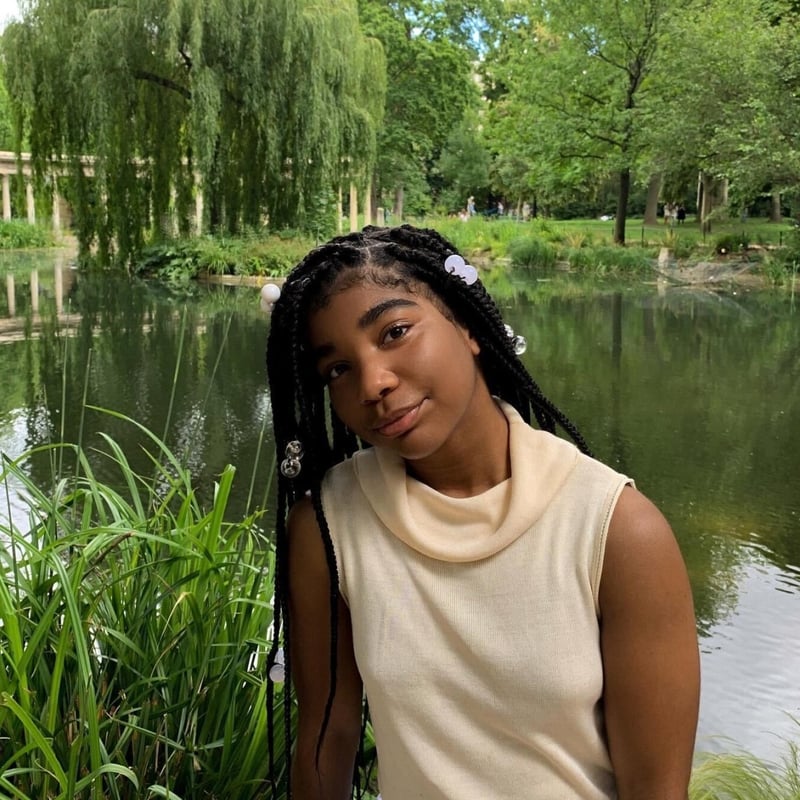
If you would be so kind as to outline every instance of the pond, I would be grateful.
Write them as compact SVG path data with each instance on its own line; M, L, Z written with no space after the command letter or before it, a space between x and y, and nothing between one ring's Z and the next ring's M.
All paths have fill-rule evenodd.
M582 280L566 275L507 274L499 270L485 276L510 325L529 340L525 361L546 394L576 422L598 457L630 476L661 507L673 526L690 570L701 640L703 683L698 751L724 751L742 748L762 758L779 758L787 751L785 739L800 740L800 665L800 317L792 295L744 290L714 291L661 284ZM50 254L0 257L0 450L9 458L46 441L81 442L92 449L91 464L99 480L120 481L104 451L101 431L119 443L136 471L152 470L143 435L133 423L87 406L124 414L163 437L192 472L202 499L211 497L215 478L229 462L238 468L230 514L271 506L270 406L263 359L269 320L259 309L257 289L194 285L172 288L132 281L109 273L80 274L70 269L63 255ZM0 524L26 524L18 486L7 485ZM40 486L50 485L53 466L48 459L31 460L30 477Z

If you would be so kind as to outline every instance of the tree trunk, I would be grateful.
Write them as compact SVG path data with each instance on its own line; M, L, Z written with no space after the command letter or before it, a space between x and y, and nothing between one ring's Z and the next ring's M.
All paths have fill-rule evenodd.
M697 186L696 201L696 215L697 219L702 221L703 193L703 173L701 170L698 174Z
M781 196L780 192L774 191L771 196L771 204L769 221L773 223L778 223L782 222Z
M700 210L700 218L703 231L710 232L711 228L710 221L710 216L714 206L714 178L703 171L702 176L702 202Z
M614 243L621 245L625 245L625 232L628 201L630 190L631 177L629 168L625 168L619 172L619 189L614 229Z
M648 187L645 212L643 221L645 225L657 225L658 201L662 183L662 173L656 173L650 176Z
M392 224L399 224L402 220L403 216L404 196L404 187L401 185L396 187L393 212L394 219Z

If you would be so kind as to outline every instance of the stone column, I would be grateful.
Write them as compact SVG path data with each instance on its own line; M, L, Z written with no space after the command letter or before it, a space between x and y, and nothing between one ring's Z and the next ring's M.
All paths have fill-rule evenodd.
M33 270L30 277L31 299L31 306L33 314L37 314L39 310L39 285L38 272L37 270Z
M56 313L60 315L63 311L63 298L64 294L63 271L63 258L59 258L54 267L54 285L56 308Z
M336 212L337 217L336 220L336 230L338 234L343 234L343 225L342 221L343 215L343 194L341 184L338 190Z
M203 230L204 204L204 196L198 176L195 183L195 232L198 236L202 234Z
M56 181L54 178L53 189L53 198L52 221L53 230L56 234L60 234L61 230L61 216L60 211L61 199L58 190Z
M372 207L371 203L372 199L371 185L371 181L369 181L366 186L364 198L364 225L372 225Z
M358 230L358 198L357 189L354 183L351 183L350 188L350 231L354 232Z
M11 204L10 181L10 176L5 173L2 177L2 200L3 220L11 220Z
M9 273L6 278L7 297L9 313L10 318L16 316L15 288L14 275Z
M385 211L383 207L378 207L376 217L376 225L380 227L385 226Z
M27 214L27 219L30 224L35 224L36 220L35 206L35 202L32 179L29 179L26 184Z

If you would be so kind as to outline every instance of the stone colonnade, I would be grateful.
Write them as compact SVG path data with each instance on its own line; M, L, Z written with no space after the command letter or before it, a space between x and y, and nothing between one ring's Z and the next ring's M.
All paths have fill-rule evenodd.
M363 225L373 225L381 226L385 225L385 209L378 206L373 216L372 201L372 188L370 183L363 194ZM355 183L351 183L349 191L349 229L352 233L359 229L358 188ZM337 209L337 233L343 233L343 211L342 192L340 188Z
M2 197L2 220L7 221L12 219L11 198L11 177L18 174L17 154L7 151L0 151L0 177ZM22 165L21 175L25 183L26 211L27 221L31 224L36 224L36 208L32 175L30 167L30 155L22 153L20 158ZM51 217L53 228L58 234L61 230L62 224L62 207L66 204L58 191L57 182L57 177L53 176L53 192Z
M2 183L2 220L12 219L11 198L11 176L18 174L18 167L16 153L0 150L0 179ZM29 154L22 154L22 176L25 182L26 196L26 214L28 222L32 224L36 223L36 209ZM363 193L363 205L362 209L364 225L376 224L380 226L385 225L385 213L383 208L372 209L372 187L368 184ZM52 225L55 232L60 233L62 226L62 212L64 201L58 190L57 176L53 176L52 218ZM359 188L355 183L351 183L349 191L349 227L351 232L359 229ZM199 177L196 178L195 197L195 229L198 234L203 231L204 196ZM343 232L342 193L340 189L337 212L337 228L339 233Z
M24 315L29 311L35 316L39 314L39 306L42 293L40 289L40 270L34 269L26 276L16 275L12 273L6 274L5 289L7 305L7 314L10 319L19 315L17 299L17 285L22 282L28 282L30 286L30 308L21 309ZM48 297L52 296L57 314L63 314L65 297L69 296L75 281L75 273L66 265L66 257L61 253L56 259L53 269L52 288L43 293Z
M11 219L11 192L10 185L11 173L2 171L0 174L2 181L2 218L7 221ZM36 222L36 217L33 186L29 173L23 173L26 183L26 195L27 217L28 221L32 224ZM56 192L54 196L54 209L58 196ZM56 225L56 214L54 214L54 228Z

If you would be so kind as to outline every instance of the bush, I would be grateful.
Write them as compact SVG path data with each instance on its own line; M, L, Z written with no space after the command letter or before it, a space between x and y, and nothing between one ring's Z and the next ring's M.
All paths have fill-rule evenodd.
M52 232L47 228L21 220L0 221L0 249L39 248L53 246L55 242Z
M135 269L136 274L154 277L172 283L189 281L204 272L216 275L263 276L282 277L313 247L313 242L306 238L286 238L282 235L259 236L252 235L234 238L210 237L160 243L145 249Z
M513 266L527 268L548 268L555 266L557 251L553 244L540 238L529 237L512 240L508 246L508 255Z
M745 231L738 233L726 233L716 238L714 244L714 251L718 254L723 255L733 253L740 253L746 251L750 243L749 236Z
M580 271L592 271L600 274L613 273L639 273L649 271L652 267L652 256L648 250L636 247L624 247L604 245L592 247L568 248L563 251L562 255L572 269Z

